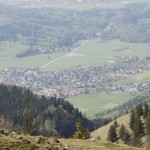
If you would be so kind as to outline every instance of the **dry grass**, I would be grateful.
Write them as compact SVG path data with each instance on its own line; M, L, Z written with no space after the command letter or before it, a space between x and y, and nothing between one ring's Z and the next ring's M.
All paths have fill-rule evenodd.
M100 137L100 139L105 141L106 139L107 141L107 137L110 126L114 123L114 121L98 129L91 133L91 135L93 139L97 139L97 137ZM124 116L119 118L119 119L116 120L119 125L121 126L122 124L126 127L129 132L131 132L129 125L130 119L130 114L128 114Z
M17 134L13 135L9 134L11 135L6 136L4 135L0 135L0 150L49 150L47 149L54 150L141 150L143 149L130 147L123 145L113 144L109 142L97 140L84 140L66 139L58 139L56 143L54 139L52 139L48 138L40 136L40 137L27 136L23 135L23 139L21 140L16 137L21 136ZM40 138L44 141L40 143L37 143L36 139L37 139ZM25 142L22 140L26 140ZM27 144L26 142L27 140ZM51 148L48 148L49 147Z
M72 139L66 140L62 139L64 140L60 140L65 146L65 144L67 145L68 143L69 147L68 145L68 150L143 150L139 148L124 146L124 145L113 144L109 142L100 141L96 140L97 141L87 140L76 140Z

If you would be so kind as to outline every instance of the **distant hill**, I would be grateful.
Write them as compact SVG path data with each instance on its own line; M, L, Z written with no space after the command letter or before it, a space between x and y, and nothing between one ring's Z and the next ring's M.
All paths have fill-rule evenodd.
M69 102L65 101L62 99L58 99L54 97L47 98L43 96L41 97L34 95L30 90L19 87L13 86L0 85L0 116L4 116L4 118L12 122L13 123L15 128L21 128L21 130L26 123L30 124L32 132L31 133L32 135L36 135L53 136L58 134L63 137L71 137L72 135L75 131L76 130L75 125L76 121L80 118L84 126L89 129L90 132L93 128L92 122L83 116L81 112L79 112L79 110L74 108Z
M74 4L70 9L70 4L67 5L68 9L64 5L60 5L56 7L57 4L48 8L49 7L43 7L39 5L31 4L29 3L26 7L25 4L20 4L25 7L22 7L11 6L11 3L15 5L15 1L0 1L0 38L0 42L15 43L20 43L25 45L29 47L25 51L17 53L17 57L28 56L33 55L41 53L46 53L60 51L69 51L77 45L83 40L94 38L100 38L104 41L115 39L126 42L133 43L149 43L149 29L150 23L149 19L150 9L149 5L139 4L128 4L125 8L117 9L102 9L97 7L94 9L85 9L85 4L81 5L81 10L83 11L78 11L78 9L74 9ZM10 5L8 6L1 5L1 3L5 3Z
M12 0L14 1L10 0L0 0L1 3L14 5L17 4L32 4L30 3L35 4L67 4L82 3L96 3L100 2L98 3L105 2L118 1L120 0L108 0L110 1L106 0L95 0L91 1L87 0L56 0L58 1L52 0Z

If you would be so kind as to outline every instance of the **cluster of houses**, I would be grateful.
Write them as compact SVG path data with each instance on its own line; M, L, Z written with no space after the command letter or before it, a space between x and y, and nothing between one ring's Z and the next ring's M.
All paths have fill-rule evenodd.
M6 84L12 84L29 88L30 89L37 94L41 95L62 97L65 98L81 94L93 94L103 92L107 93L112 92L128 93L133 94L137 93L150 88L150 81L141 81L128 84L122 84L124 85L117 84L117 81L120 80L137 75L146 71L150 71L150 63L143 59L143 61L137 57L122 57L124 58L119 58L115 64L111 64L107 65L94 67L92 66L83 66L79 65L59 71L42 71L38 69L22 68L12 68L3 70L1 74L2 78L2 82Z

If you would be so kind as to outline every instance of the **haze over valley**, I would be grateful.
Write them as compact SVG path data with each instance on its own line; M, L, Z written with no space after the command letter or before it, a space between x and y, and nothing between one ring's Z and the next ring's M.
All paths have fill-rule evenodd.
M76 141L62 139L58 141L54 138L54 142L41 136L36 139L32 135L63 138L86 139L91 138L94 142L89 142L89 149L93 150L106 149L111 149L111 145L114 150L118 149L118 145L114 145L103 143L103 140L139 147L150 147L146 145L150 139L150 135L149 131L150 121L148 114L150 110L150 41L150 0L144 0L55 0L0 0L0 148L12 147L5 142L7 138L11 141L15 143L14 139L23 142L18 146L21 150L26 147L53 149L79 149L87 148L86 141L77 141L80 143L77 147ZM6 129L17 132L15 133L5 133ZM128 150L128 147L122 145L121 149ZM102 140L99 142L94 144L95 140ZM65 143L70 141L70 146ZM23 141L25 137L27 141ZM23 138L21 133L24 133ZM49 145L47 147L42 145Z

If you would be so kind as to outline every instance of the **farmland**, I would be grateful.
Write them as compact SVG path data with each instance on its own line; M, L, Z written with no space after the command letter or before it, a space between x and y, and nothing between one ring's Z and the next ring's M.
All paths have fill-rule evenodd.
M39 68L46 63L47 63L51 60L55 59L65 54L65 52L56 53L48 54L41 54L33 56L25 57L21 58L17 58L16 55L19 52L23 51L27 49L27 47L26 45L18 44L10 43L12 44L5 43L4 45L4 43L0 45L0 70L12 67L17 67L34 68Z
M85 44L76 51L70 55L67 55L61 59L60 59L54 63L52 63L44 68L46 70L55 70L64 69L65 67L69 67L74 66L80 64L90 66L97 66L112 63L116 61L117 56L134 56L145 57L150 55L150 47L148 44L138 43L131 43L121 42L117 40L112 40L107 42L103 42L98 39L92 39ZM120 49L125 48L128 47L128 49L124 51L113 51Z
M75 51L71 52L59 52L55 53L39 54L38 55L21 58L16 58L17 51L21 51L26 50L27 46L19 44L5 44L5 47L2 43L0 46L1 55L0 58L0 70L11 67L22 67L29 68L27 67L36 68L41 68L42 66L46 66L41 69L50 71L53 70L59 70L63 69L67 67L71 67L80 64L88 66L97 66L112 63L117 59L117 56L137 56L142 57L142 58L150 55L150 47L148 44L138 43L133 43L121 42L117 40L113 40L106 42L104 42L99 39L91 39L84 44L77 48L76 49ZM121 51L116 51L119 49L124 49L122 48L127 48L127 50Z
M84 94L69 98L67 100L70 102L76 107L84 113L89 117L93 117L94 114L98 112L102 112L104 110L113 108L126 102L132 97L128 95L120 94L113 93L111 94L92 94L88 95Z
M119 80L116 82L114 83L119 84L129 84L135 82L146 81L150 80L149 76L150 78L150 71L146 71L146 72L133 76L125 79Z

